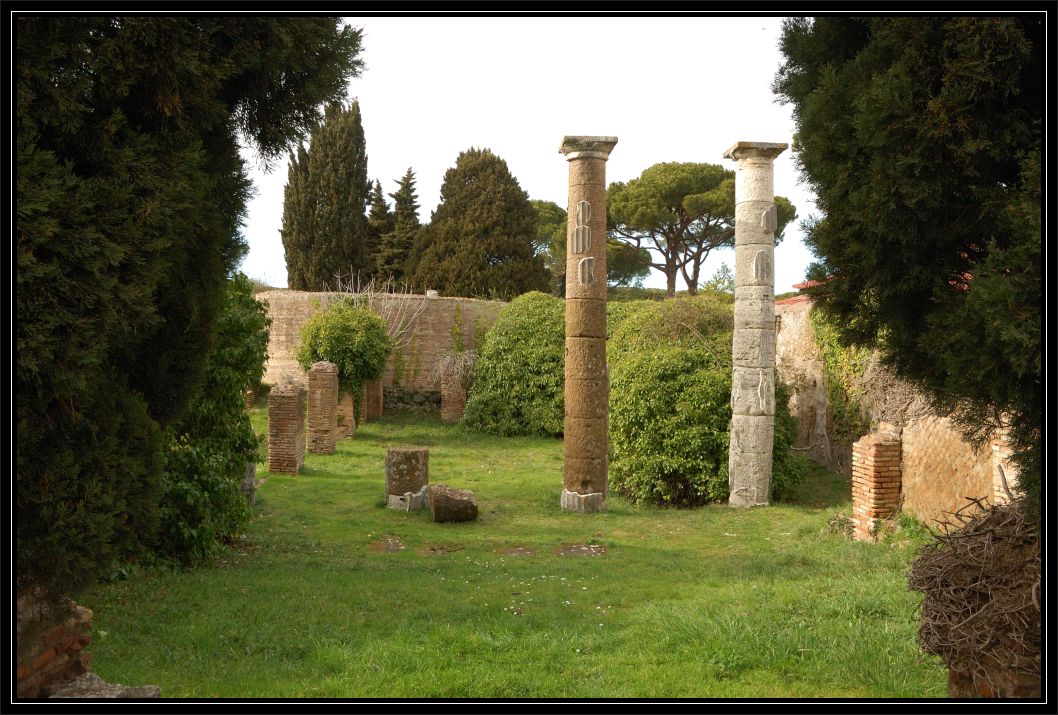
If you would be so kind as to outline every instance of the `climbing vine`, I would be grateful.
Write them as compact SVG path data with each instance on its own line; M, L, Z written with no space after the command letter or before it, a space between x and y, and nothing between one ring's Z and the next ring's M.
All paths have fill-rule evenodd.
M837 331L827 322L822 312L813 307L808 314L813 331L814 339L822 357L824 379L827 395L827 411L828 423L833 429L832 437L842 443L850 444L869 431L869 422L861 399L861 383L870 353L869 349L841 346Z

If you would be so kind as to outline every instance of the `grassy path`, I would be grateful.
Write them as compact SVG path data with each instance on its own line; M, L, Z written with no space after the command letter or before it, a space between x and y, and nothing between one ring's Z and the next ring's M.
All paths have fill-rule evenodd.
M126 684L158 683L166 697L839 697L946 697L946 674L938 660L921 654L915 643L917 595L907 590L905 572L921 535L907 529L879 545L853 543L826 528L830 516L849 511L848 484L820 470L793 503L739 512L716 506L690 511L632 507L611 494L605 514L576 516L559 511L562 447L560 440L486 437L443 425L435 417L385 419L367 424L328 457L309 455L299 476L270 475L261 464L256 517L246 535L214 565L184 572L151 572L98 587L83 603L95 611L94 664L102 678ZM472 524L434 524L426 513L406 514L383 508L385 446L400 444L429 445L431 482L475 490L481 517ZM562 555L565 545L580 545L597 555ZM258 431L265 429L264 409L252 413Z

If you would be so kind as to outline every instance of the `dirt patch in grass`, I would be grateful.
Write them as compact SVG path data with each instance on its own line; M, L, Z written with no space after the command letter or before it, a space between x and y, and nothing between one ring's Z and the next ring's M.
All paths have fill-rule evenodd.
M597 556L606 553L606 548L599 544L562 544L555 552L556 555L565 556Z
M405 545L397 537L389 536L383 536L377 541L369 545L369 550L373 552L388 553L393 553L401 551L405 549Z
M461 551L464 547L458 544L433 544L431 545L425 545L420 549L420 553L424 555L439 555Z
M505 555L524 556L533 556L536 554L536 550L532 548L524 546L514 546L512 547L502 547L495 549L496 553Z

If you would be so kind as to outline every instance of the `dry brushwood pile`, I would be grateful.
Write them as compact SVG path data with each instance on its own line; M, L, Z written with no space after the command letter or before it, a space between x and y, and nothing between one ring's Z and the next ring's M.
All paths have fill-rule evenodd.
M925 594L921 607L920 644L924 650L939 656L951 669L950 690L969 690L986 697L1039 697L1041 664L1040 542L1037 525L1026 521L1017 502L989 506L976 499L968 504L953 514L932 543L924 546L910 568L909 587Z

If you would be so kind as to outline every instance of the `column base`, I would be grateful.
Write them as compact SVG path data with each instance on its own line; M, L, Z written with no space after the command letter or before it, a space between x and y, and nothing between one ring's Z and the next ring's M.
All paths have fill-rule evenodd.
M605 494L600 492L595 492L583 495L578 493L563 489L561 496L560 503L562 510L571 512L584 513L593 513L605 511Z
M754 487L744 487L732 491L729 496L728 507L743 508L758 506L768 506L768 501L766 495L762 497L758 497L758 489Z

